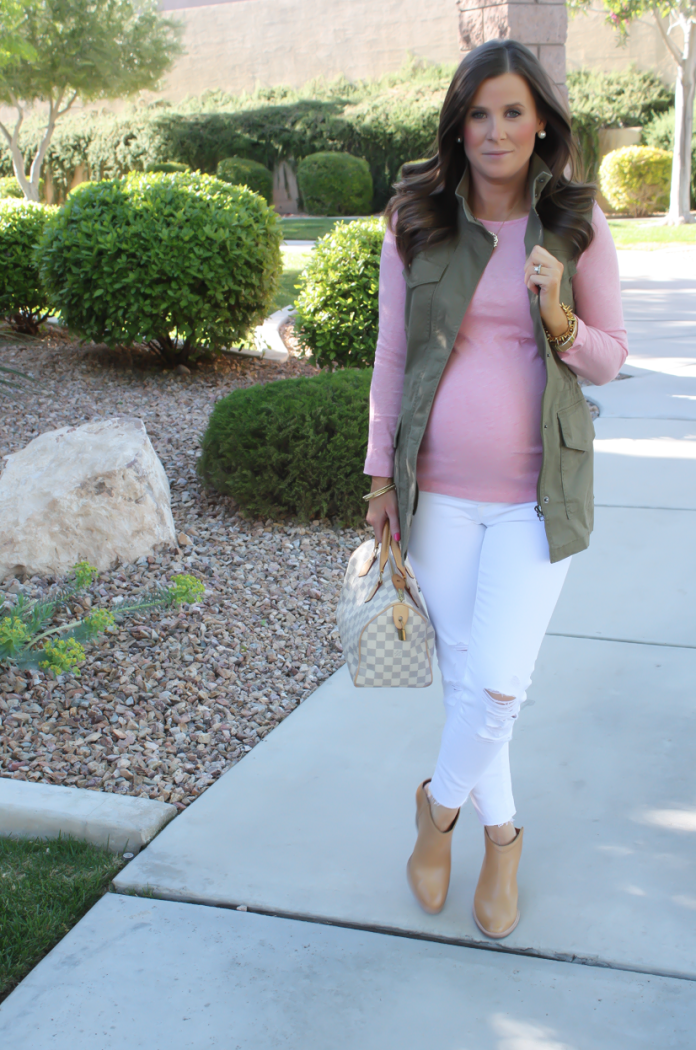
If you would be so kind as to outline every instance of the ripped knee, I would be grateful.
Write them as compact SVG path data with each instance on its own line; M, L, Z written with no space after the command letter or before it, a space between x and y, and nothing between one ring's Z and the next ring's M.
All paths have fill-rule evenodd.
M484 688L485 714L485 722L478 734L481 738L497 741L507 741L511 740L514 723L519 714L521 699L516 695L508 695L498 691Z

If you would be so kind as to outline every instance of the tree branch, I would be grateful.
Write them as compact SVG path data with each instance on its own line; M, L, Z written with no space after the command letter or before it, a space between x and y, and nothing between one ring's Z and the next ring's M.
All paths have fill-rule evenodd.
M78 96L78 91L76 90L73 94L69 102L61 109L56 112L56 120L67 112L68 112L76 100Z
M675 60L678 66L681 66L683 59L680 51L669 36L663 24L662 18L657 7L653 5L652 11L660 33L662 37L663 41Z
M9 146L11 146L12 141L12 137L10 133L3 122L0 121L0 131L5 137Z
M12 158L14 173L26 199L31 199L31 192L30 183L26 177L24 169L24 160L19 145L19 134L24 118L24 109L11 93L12 100L18 112L18 118L13 133L10 135L4 123L0 123L0 127L7 140Z

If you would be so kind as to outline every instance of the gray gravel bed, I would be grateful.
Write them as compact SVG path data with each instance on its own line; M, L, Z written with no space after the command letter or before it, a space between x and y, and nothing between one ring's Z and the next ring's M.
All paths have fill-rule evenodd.
M86 649L88 655L79 677L68 673L54 680L42 672L0 673L0 775L144 796L185 806L244 755L343 662L335 621L335 608L347 560L367 532L334 528L326 520L302 526L245 520L230 499L202 491L194 471L200 438L215 400L236 388L317 370L294 357L285 366L228 358L185 375L163 371L146 355L79 346L61 332L19 345L0 340L0 362L32 374L37 381L14 401L4 400L0 427L0 457L17 450L44 431L117 415L141 417L169 478L179 546L100 575L83 600L72 602L75 615L100 605L117 613L119 604L185 571L204 581L207 590L198 604L127 617ZM22 591L30 596L45 594L56 581L36 578L3 586L10 602Z

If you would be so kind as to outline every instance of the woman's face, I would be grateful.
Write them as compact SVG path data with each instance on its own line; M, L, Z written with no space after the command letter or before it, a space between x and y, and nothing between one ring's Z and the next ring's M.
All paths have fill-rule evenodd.
M517 74L507 73L483 81L466 116L463 131L464 149L472 169L481 176L491 181L506 182L526 169L535 145L535 134L544 128L546 122L539 118L533 96L525 79Z

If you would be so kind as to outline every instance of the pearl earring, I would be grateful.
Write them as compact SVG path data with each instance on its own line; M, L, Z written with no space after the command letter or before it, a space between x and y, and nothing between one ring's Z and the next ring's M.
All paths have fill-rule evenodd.
M537 133L539 139L545 139L547 134L545 130L542 130Z

